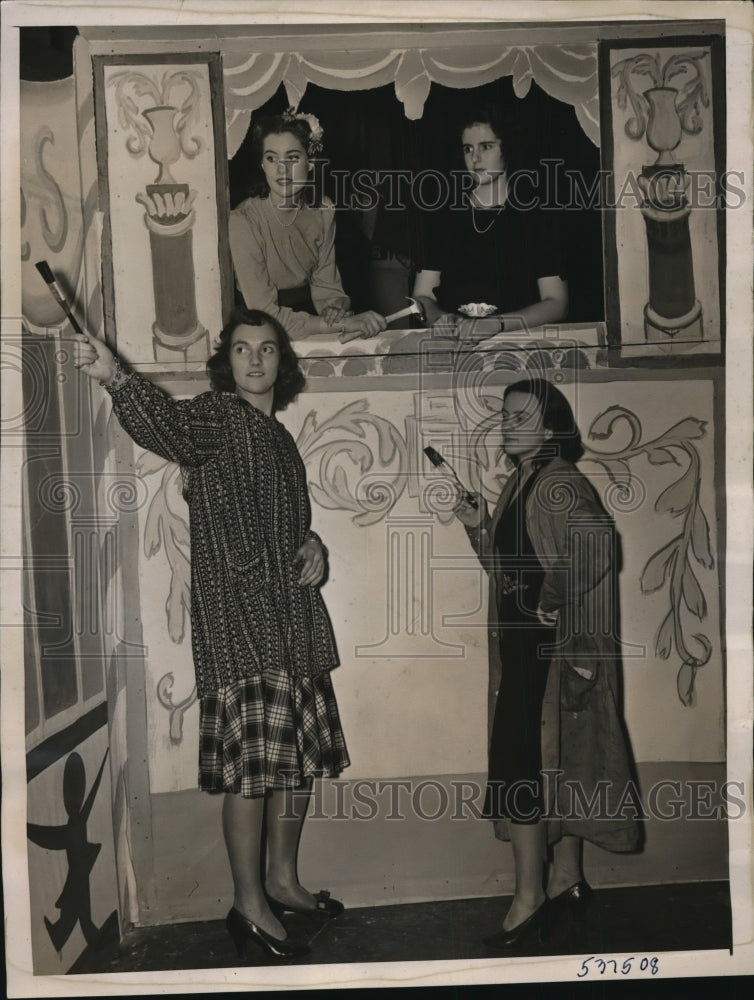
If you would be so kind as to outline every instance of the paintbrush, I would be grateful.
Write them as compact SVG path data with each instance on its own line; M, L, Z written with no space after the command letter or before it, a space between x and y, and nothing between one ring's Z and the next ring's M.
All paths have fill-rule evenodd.
M83 330L77 321L62 291L59 286L51 269L47 261L38 261L35 266L46 283L52 295L64 311L74 330L79 334L83 334Z
M478 502L475 496L468 491L452 467L436 449L428 446L423 449L426 455L435 467L439 468L444 467L450 474L463 493L466 501L473 509L478 509Z

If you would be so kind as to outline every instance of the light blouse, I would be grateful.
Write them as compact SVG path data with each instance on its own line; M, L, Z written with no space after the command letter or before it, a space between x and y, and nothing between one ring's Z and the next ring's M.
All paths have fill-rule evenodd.
M301 205L297 211L281 212L266 198L247 198L229 214L229 239L237 285L248 308L265 311L280 321L293 340L321 331L321 321L305 312L278 305L278 291L309 285L313 304L319 314L330 304L350 309L350 301L344 292L335 259L335 207L329 199L324 199L320 208Z

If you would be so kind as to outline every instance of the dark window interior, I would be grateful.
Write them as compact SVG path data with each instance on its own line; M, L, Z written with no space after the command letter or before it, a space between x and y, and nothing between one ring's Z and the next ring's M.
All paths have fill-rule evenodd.
M342 92L308 86L299 108L318 117L324 129L325 191L339 205L337 257L346 289L358 307L371 307L366 276L374 247L397 254L415 266L418 257L419 213L409 193L404 208L378 212L374 230L367 235L364 215L354 203L355 186L349 181L364 172L374 177L377 171L404 171L413 176L422 171L448 172L461 169L460 145L455 126L467 111L482 104L497 103L505 113L513 134L507 154L512 169L535 170L539 176L539 198L557 206L563 238L570 299L569 322L598 321L604 317L601 214L598 208L567 207L571 188L564 171L578 172L582 189L589 192L600 171L600 152L582 131L572 107L550 97L534 83L525 99L516 98L509 77L481 87L461 91L432 84L421 120L408 121L392 85L370 90ZM250 132L229 164L231 208L244 198L252 169ZM284 111L288 102L282 85L276 95L255 113L255 117Z

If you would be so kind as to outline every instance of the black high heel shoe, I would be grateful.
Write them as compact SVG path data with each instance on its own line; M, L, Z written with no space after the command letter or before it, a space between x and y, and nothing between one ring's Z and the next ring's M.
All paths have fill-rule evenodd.
M334 918L343 913L345 908L342 902L331 897L330 891L321 890L313 894L316 904L314 909L281 902L268 895L267 897L268 903L275 916L279 918L286 912L304 915L310 917L322 916L328 919Z
M493 951L507 951L522 943L535 934L540 945L544 942L549 932L550 900L546 897L541 905L525 920L509 930L503 929L483 939L487 948Z
M586 880L582 879L550 900L551 904L558 908L567 906L575 920L582 920L589 906L593 899L594 893Z
M247 946L251 942L257 945L269 958L287 959L300 957L310 953L310 948L308 944L290 938L278 939L266 932L244 916L234 907L229 912L226 919L226 927L235 945L240 959L244 958Z

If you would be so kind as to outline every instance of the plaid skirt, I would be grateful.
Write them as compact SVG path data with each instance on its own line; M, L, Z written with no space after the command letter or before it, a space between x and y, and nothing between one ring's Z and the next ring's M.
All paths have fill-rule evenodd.
M205 696L200 700L199 788L211 792L232 792L247 798L262 796L270 789L299 786L310 776L334 776L350 764L329 671L311 677L293 677L281 671L249 676Z

